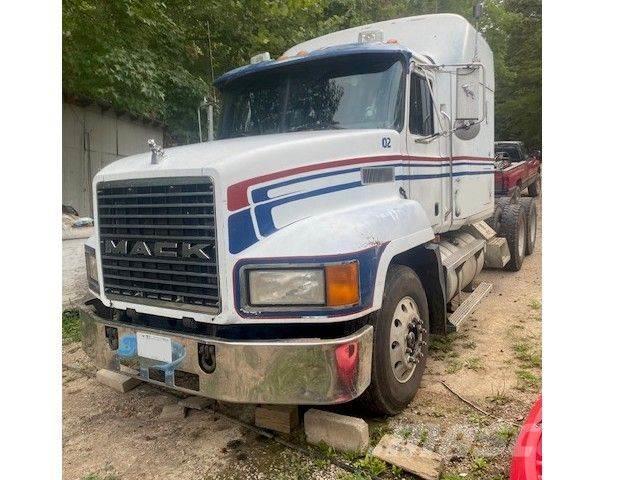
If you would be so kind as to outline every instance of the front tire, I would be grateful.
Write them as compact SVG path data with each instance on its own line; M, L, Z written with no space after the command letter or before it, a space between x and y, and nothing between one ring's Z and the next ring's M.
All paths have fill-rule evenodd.
M428 338L429 319L427 298L423 287L417 275L411 268L401 265L391 265L387 274L381 309L370 315L369 322L374 328L373 354L371 370L371 384L358 400L359 404L370 413L378 415L394 415L400 413L413 399L418 389L425 369Z

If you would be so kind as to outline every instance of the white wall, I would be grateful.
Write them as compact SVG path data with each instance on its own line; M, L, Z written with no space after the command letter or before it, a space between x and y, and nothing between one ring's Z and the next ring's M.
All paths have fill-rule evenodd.
M103 111L99 106L93 105L84 107L63 102L62 115L62 129L63 167L62 194L63 204L73 206L82 216L92 216L91 199L91 179L101 168L122 157L148 151L147 140L153 137L160 146L163 141L163 128L145 124L141 121L132 120L126 115L119 116L111 109Z

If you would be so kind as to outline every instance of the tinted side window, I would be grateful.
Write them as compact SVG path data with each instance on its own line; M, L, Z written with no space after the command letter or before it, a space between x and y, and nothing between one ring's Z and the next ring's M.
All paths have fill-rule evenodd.
M425 79L413 73L411 77L410 100L409 125L410 133L420 135L428 136L434 134L433 111L433 104L429 88Z

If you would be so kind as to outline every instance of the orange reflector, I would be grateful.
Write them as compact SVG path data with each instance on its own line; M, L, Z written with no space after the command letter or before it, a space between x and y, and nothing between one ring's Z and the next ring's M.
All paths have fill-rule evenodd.
M395 39L391 38L386 41L387 44L397 44L399 43L397 39Z
M358 265L355 261L350 263L337 265L330 265L325 267L325 275L327 298L327 306L340 306L357 304L359 301L359 290Z
M302 51L298 51L296 55L297 56L299 57L308 55L309 52L305 50L300 50Z

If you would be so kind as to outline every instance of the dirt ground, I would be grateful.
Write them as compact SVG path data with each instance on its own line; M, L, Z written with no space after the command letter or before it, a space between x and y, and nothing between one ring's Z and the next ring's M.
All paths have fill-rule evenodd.
M364 418L369 422L373 447L382 434L391 431L414 443L439 452L446 460L443 480L481 479L494 480L507 479L512 447L520 425L541 388L541 207L538 201L538 236L535 253L525 259L521 272L483 271L479 279L493 283L493 290L465 323L461 332L442 338L432 338L427 370L416 398L403 413L390 419ZM213 410L191 411L183 421L162 421L158 416L164 404L177 401L170 391L144 384L123 395L95 382L95 370L76 342L63 344L63 467L65 479L99 480L137 479L363 479L382 468L369 458L339 457L358 467L360 474L349 473L328 461L334 453L319 450L321 458L306 457L216 415ZM251 406L219 405L217 410L245 420L251 420ZM464 403L445 388L441 381L491 415L486 415ZM388 466L379 475L386 478L415 478ZM303 446L304 434L299 431L288 439Z

